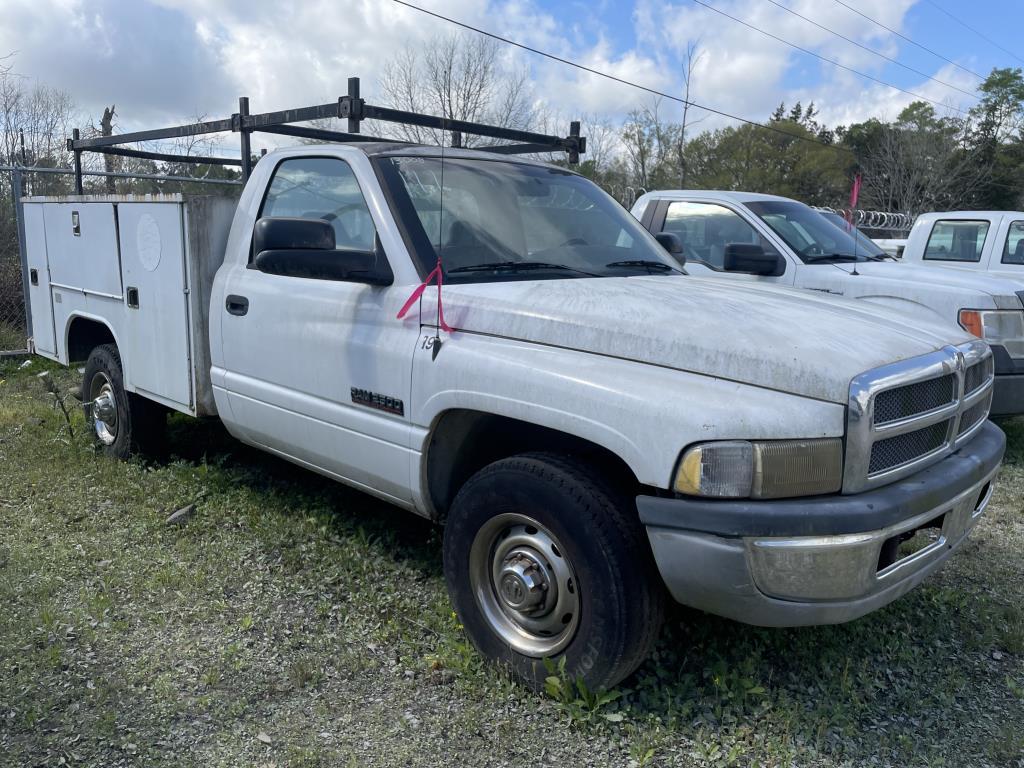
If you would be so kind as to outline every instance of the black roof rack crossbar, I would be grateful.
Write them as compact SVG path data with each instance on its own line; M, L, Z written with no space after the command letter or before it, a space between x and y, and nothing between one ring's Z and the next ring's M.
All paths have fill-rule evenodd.
M182 155L154 152L110 146L106 146L90 150L98 153L147 159L169 162L188 163L214 165L235 165L240 166L242 163L241 159L209 156Z
M81 152L87 151L163 160L204 164L241 165L243 182L249 178L254 160L250 146L250 134L256 131L331 141L389 141L363 135L360 131L360 121L369 119L452 132L454 145L462 146L462 135L474 135L515 142L510 145L491 145L478 148L505 154L565 151L571 164L579 162L579 156L586 151L586 138L580 135L580 124L572 121L568 136L563 137L412 112L367 104L360 96L360 78L348 78L348 94L331 103L250 115L248 97L239 98L239 111L228 119L198 122L181 126L82 139L78 130L74 130L66 146L74 155L76 193L82 194ZM240 134L241 160L166 154L127 149L113 149L119 145L232 131ZM347 120L347 132L335 131L289 124L329 118Z
M301 126L281 125L261 127L260 132L336 142L394 142L397 140L377 137L359 133L351 133Z
M112 146L123 144L185 137L222 132L228 132L232 130L233 118L223 120L209 121L180 126L107 136L102 136L68 141L68 150L94 150L101 147Z
M472 147L475 149L499 154L516 154L539 153L555 151L548 144L530 143L523 144L485 145Z

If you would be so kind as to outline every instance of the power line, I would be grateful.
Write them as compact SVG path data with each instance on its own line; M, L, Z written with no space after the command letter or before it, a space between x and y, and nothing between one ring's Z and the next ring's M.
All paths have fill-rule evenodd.
M966 111L954 106L940 102L892 84L816 53L766 31L737 17L731 15L701 0L690 0L705 8L761 34L784 44L794 49L837 67L882 85L896 90L920 100L926 101L936 106L951 109L962 114L967 114Z
M722 111L615 76L541 50L427 9L418 6L404 0L393 0L395 3L446 22L546 58L612 81L635 88L672 101L688 105L740 122L798 140L819 145L858 158L855 151L839 145L826 142L819 139L790 132L769 124L764 124ZM1016 190L1014 186L989 180L990 185Z
M986 80L985 76L979 74L969 69L941 54L915 41L909 37L892 28L887 26L876 20L868 16L856 8L852 7L842 0L833 0L838 4L858 15L879 27L895 35L901 39L934 56L981 80Z
M831 29L797 12L775 0L766 0L790 14L798 17L818 28L878 57L897 65L908 71L973 98L978 98L976 94L939 79L905 64L898 60Z
M771 131L790 138L820 145L854 156L853 150L815 138L790 132L769 124L765 124L710 107L612 75L524 44L418 6L404 0L393 0L393 2L460 27L549 59L609 80L641 90L666 99L710 112L726 118Z
M1018 61L1024 63L1024 59L999 44L981 32L967 24L967 23L960 19L931 0L927 0L928 3L941 12L981 38L1014 58Z

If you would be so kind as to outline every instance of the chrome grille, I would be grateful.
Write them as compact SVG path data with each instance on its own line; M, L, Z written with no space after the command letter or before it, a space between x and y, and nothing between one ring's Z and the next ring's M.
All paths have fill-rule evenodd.
M965 410L961 416L958 435L962 435L968 432L986 418L990 409L993 395L989 394L979 402Z
M951 374L882 391L875 398L873 415L874 425L887 424L934 410L953 403L957 398L957 383L956 374Z
M989 378L993 375L994 369L994 358L990 356L981 362L970 367L966 370L965 377L965 394L969 395L977 390L986 383Z
M850 393L843 492L854 493L892 482L939 460L973 437L985 422L991 404L994 367L989 346L981 341L972 341L957 347L947 347L927 355L878 368L856 377L851 383Z
M894 468L928 455L942 447L948 440L951 419L910 432L904 433L877 441L872 446L869 464L869 475Z

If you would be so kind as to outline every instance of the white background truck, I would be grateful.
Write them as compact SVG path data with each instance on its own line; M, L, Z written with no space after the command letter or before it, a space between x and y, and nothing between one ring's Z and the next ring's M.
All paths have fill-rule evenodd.
M904 251L904 259L909 263L947 267L1024 281L1024 212L1002 211L957 211L921 214L915 221Z
M124 456L158 436L166 410L220 419L236 438L444 524L443 566L455 609L474 645L533 685L543 682L549 657L596 688L613 685L637 667L656 638L666 590L679 602L749 623L782 626L849 621L900 597L944 563L983 513L1004 449L1004 434L986 419L993 384L990 348L950 323L905 324L882 308L861 307L824 296L682 275L656 239L597 186L564 168L467 150L365 142L275 150L258 162L238 200L85 196L27 199L25 206L35 350L64 364L86 359L83 389L89 420L109 455ZM438 261L444 262L443 313L451 332L440 330L440 290L431 285L402 320L398 310Z
M786 198L745 192L682 191L654 191L639 198L631 211L652 233L670 232L680 237L689 274L791 286L854 299L901 310L904 319L894 322L895 328L919 318L955 323L990 342L995 356L996 380L992 415L1024 414L1024 267L1017 277L931 267L931 262L917 263L910 253L914 235L900 262L887 255L867 238L853 236L804 204Z

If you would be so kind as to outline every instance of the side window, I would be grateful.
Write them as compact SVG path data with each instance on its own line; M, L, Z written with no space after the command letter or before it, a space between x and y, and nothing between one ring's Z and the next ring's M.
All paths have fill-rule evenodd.
M761 245L767 253L775 253L776 249L749 224L736 213L725 206L711 203L676 201L669 205L662 230L678 235L682 241L686 260L701 262L713 268L723 269L725 246L733 243Z
M1005 244L1002 259L1002 263L1007 264L1020 265L1024 265L1024 221L1016 221L1011 223L1008 233L1007 240Z
M965 262L979 262L989 227L989 221L950 220L935 221L925 249L924 259L929 260Z
M330 222L334 230L337 248L369 251L374 248L375 227L354 174L347 163L337 158L304 157L283 160L276 168L260 213L260 217L284 217L317 218Z

